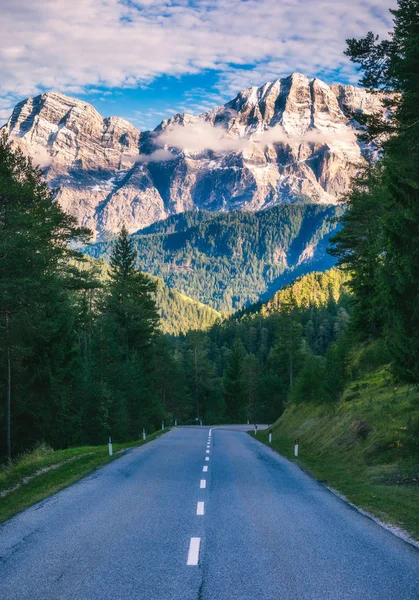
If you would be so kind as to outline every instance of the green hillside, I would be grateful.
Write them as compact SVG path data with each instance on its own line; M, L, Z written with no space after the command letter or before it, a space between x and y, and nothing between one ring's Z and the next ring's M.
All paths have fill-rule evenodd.
M174 289L169 288L162 279L156 277L157 287L155 297L158 310L161 317L160 329L165 333L177 336L177 335L184 334L190 330L206 330L222 319L222 315L214 309L188 297Z
M158 312L161 318L159 325L160 330L164 333L177 336L185 333L190 330L206 330L219 321L223 317L220 313L210 307L190 298L174 289L169 288L161 278L151 276L156 284L156 288L154 296ZM109 264L101 260L90 259L85 263L77 263L78 268L85 270L95 269L98 274L100 279L104 282L109 278Z
M394 383L388 365L384 364L386 355L381 342L365 345L357 345L351 352L348 358L347 370L348 380L338 403L329 403L321 395L314 402L289 403L284 413L273 425L273 446L288 458L293 459L294 441L299 438L299 463L316 477L342 493L358 506L368 510L384 521L398 525L419 539L419 391L417 386ZM263 439L267 442L267 434L262 434Z
M324 270L334 265L334 259L326 254L327 239L330 233L336 230L335 218L342 214L344 208L327 205L295 204L278 206L258 213L242 212L217 213L201 212L191 212L173 216L132 235L138 255L138 265L144 271L162 278L168 286L220 311L230 312L270 296L277 290L300 274L314 270ZM103 242L90 245L85 251L91 256L108 260L113 242Z

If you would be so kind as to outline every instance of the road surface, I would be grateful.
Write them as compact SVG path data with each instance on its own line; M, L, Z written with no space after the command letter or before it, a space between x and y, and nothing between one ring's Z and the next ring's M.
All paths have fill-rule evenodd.
M419 600L419 552L346 504L291 463L244 432L244 428L213 428L175 428L156 440L128 454L77 483L18 515L0 527L0 600L333 600Z

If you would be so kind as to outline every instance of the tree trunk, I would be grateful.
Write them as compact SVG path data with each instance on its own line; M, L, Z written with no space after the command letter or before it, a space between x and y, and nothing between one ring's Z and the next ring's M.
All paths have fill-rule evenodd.
M199 421L200 415L199 416L200 409L199 403L198 382L198 365L197 352L197 348L195 345L194 350L194 356L195 376L195 384L196 404L197 418Z
M10 346L9 323L9 317L6 311L6 328L7 350L7 455L10 462L12 456L11 449L11 355Z

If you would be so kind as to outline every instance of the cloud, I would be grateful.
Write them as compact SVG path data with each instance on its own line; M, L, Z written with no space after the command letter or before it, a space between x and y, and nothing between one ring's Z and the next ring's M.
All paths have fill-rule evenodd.
M214 126L204 121L196 121L185 126L177 123L169 125L163 132L154 139L154 144L161 147L149 155L141 154L129 158L132 162L143 163L155 161L161 162L174 159L177 153L172 150L197 154L210 150L216 154L239 151L250 152L257 146L265 147L272 144L281 144L298 145L304 143L310 143L318 145L342 146L356 142L356 136L354 132L345 127L338 127L323 131L310 129L300 135L291 135L286 132L282 125L277 125L262 131L241 136L235 136L223 128Z
M12 137L10 138L12 143L18 147L23 153L23 154L32 159L32 164L36 167L43 169L49 167L53 162L53 158L45 147L38 145L32 144L28 147L22 141L20 138Z
M163 74L176 77L213 70L219 74L219 87L223 95L285 75L297 70L310 76L328 73L332 78L337 69L353 78L355 73L347 58L342 55L346 37L361 36L370 29L384 35L392 26L386 4L394 6L395 0L280 0L99 0L42 0L2 0L2 12L0 62L0 96L18 99L50 89L74 93L83 92L92 87L133 87L146 84Z
M210 150L216 152L229 152L246 148L249 142L247 138L236 138L228 135L224 129L212 125L204 121L199 121L192 125L184 126L177 124L168 126L158 137L156 141L159 145L173 147L182 150L186 150L193 153L197 153L206 150Z
M174 159L176 157L173 152L167 149L161 148L156 150L149 154L128 155L124 155L124 158L130 162L135 163L163 162Z
M46 149L44 147L38 146L32 154L31 153L32 159L32 163L36 166L40 167L42 169L49 167L53 163L53 159Z

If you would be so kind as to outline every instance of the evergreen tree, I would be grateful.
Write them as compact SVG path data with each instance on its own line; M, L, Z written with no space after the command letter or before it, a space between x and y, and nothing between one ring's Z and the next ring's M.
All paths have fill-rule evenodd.
M348 40L347 55L365 72L361 84L386 92L387 115L374 115L362 118L365 128L364 139L379 147L381 157L363 190L355 189L349 200L349 210L343 222L343 229L335 238L335 252L341 264L353 271L352 287L354 291L358 327L367 334L382 328L393 354L393 363L396 374L408 380L419 381L419 311L419 146L417 142L419 135L419 0L398 0L398 8L392 11L395 27L388 40L380 40L371 31L365 38Z
M253 354L248 354L243 358L242 373L242 377L244 409L244 414L245 420L254 421L260 419L261 414L260 401L261 368L258 358Z
M238 337L234 343L231 352L230 358L226 370L223 381L225 402L226 406L227 418L233 423L238 423L244 421L246 411L245 404L245 396L243 382L243 371L244 351L242 341Z
M137 438L142 427L150 428L155 427L164 415L164 410L157 397L151 381L152 376L153 340L155 336L159 319L153 295L156 287L154 282L144 274L136 269L136 251L125 227L123 227L112 251L110 278L106 291L101 322L103 350L101 354L105 369L107 387L112 390L112 400L109 407L109 430L113 436L121 440Z
M147 276L136 268L136 252L132 241L125 227L123 227L111 255L110 262L111 268L105 312L113 321L116 327L117 342L126 357L134 349L140 356L146 356L149 351L159 320L155 302L153 295L157 285Z
M76 226L76 219L64 213L43 181L41 172L18 150L12 148L4 132L0 137L0 393L6 401L0 408L2 431L1 439L7 439L7 453L9 457L21 448L42 439L52 442L68 437L71 424L71 389L73 385L75 312L70 291L82 286L79 271L69 262L73 258L82 258L72 247L69 242L88 240L89 232Z

